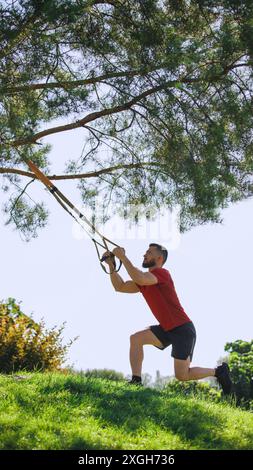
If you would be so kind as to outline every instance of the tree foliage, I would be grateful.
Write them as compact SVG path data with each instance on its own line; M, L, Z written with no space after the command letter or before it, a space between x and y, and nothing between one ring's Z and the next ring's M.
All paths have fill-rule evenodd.
M1 43L0 58L0 124L1 144L0 171L4 176L3 190L16 189L4 210L12 215L8 218L29 238L29 226L32 236L36 236L36 228L46 224L47 211L41 202L33 212L30 200L22 203L21 210L12 210L23 189L23 180L33 181L34 175L27 171L25 159L30 158L50 175L50 148L43 138L61 132L69 132L69 140L75 138L74 129L83 128L84 147L79 159L61 163L63 174L51 175L55 178L77 178L84 203L93 204L94 194L102 196L106 216L132 204L152 204L156 207L166 206L170 208L177 204L181 205L181 231L197 224L220 220L219 211L230 203L252 196L253 145L252 124L253 5L251 1L165 0L18 0L0 2ZM28 190L32 191L31 184L24 193L22 202Z
M0 371L6 373L10 373L21 370L31 371L36 370L57 370L65 360L67 352L73 341L64 346L61 337L64 326L58 328L46 329L44 321L38 323L21 311L20 305L16 303L15 299L10 298L5 302L0 302Z
M229 354L229 365L231 369L231 374L234 385L234 390L239 404L244 406L253 408L253 340L248 342L242 340L238 340L231 343L226 343L225 349Z

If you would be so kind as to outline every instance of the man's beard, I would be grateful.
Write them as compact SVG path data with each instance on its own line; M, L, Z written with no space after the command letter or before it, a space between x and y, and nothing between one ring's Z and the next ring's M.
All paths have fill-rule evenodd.
M142 266L144 268L150 268L155 266L156 264L157 263L153 260L149 261L149 262L147 261L143 261Z

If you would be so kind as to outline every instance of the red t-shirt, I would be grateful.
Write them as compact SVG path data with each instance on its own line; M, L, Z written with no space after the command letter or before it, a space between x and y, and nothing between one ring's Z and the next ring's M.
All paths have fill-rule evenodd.
M141 292L148 304L152 312L164 330L168 331L183 324L191 321L189 317L186 314L178 299L174 284L169 271L163 268L155 268L150 271L154 274L158 281L158 284L142 286L137 284Z

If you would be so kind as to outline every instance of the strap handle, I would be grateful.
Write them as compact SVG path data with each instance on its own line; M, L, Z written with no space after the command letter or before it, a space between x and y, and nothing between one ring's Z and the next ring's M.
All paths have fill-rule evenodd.
M106 240L109 240L104 237L103 236L103 241L104 245L103 245L93 238L92 240L94 243L96 249L100 264L102 268L106 274L111 274L114 272L118 272L120 269L122 265L122 261L120 259L119 262L119 266L117 267L116 265L115 256L110 252L110 255L106 256L103 256L101 259L100 254L97 245L101 245L100 246L108 251L110 251L107 244ZM107 258L111 258L109 257L113 258L113 264L114 268L111 272L111 270L108 272L103 264L103 263ZM114 243L110 241L109 242L115 246L119 246Z

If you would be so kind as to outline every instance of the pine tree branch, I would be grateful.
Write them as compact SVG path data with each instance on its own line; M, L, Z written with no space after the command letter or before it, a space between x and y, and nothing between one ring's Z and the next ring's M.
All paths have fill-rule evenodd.
M17 94L15 93L30 91L48 89L55 89L59 88L70 89L82 86L98 83L111 78L132 77L139 75L145 75L159 69L164 67L161 65L148 69L150 70L139 70L127 71L113 72L94 77L89 78L80 80L66 81L61 81L46 83L38 83L25 85L4 87L0 88L0 92L8 95Z
M221 80L229 71L235 68L247 66L250 63L233 64L230 66L226 66L221 73L205 80L198 78L187 78L183 77L176 80L170 80L148 90L134 97L133 99L122 104L91 113L87 115L82 119L72 123L47 129L37 133L29 137L8 142L4 142L4 144L15 148L24 145L37 143L38 140L46 136L71 130L83 127L86 124L102 117L121 112L129 109L140 101L149 96L167 88L179 86L183 83L193 84L194 83L206 82L206 81L214 83Z
M21 146L21 145L34 144L40 139L49 135L58 133L83 127L84 125L97 119L106 116L121 112L129 109L141 100L157 92L167 88L175 86L183 82L181 80L171 80L160 85L147 90L144 92L138 95L131 100L124 103L120 105L109 108L106 108L100 111L94 112L87 115L84 118L73 123L55 127L44 130L24 139L19 139L9 142L4 142L4 144L15 148ZM196 79L187 79L187 83L193 83L200 80Z
M97 171L79 174L51 175L46 176L51 180L66 180L81 179L94 177L98 177L102 174L108 174L114 171L121 169L130 169L141 168L144 166L156 166L160 167L161 165L160 163L150 162L141 162L137 163L125 164L121 164L111 167L102 169ZM37 176L30 172L17 169L9 168L0 168L0 174L15 174L31 178L37 179Z

